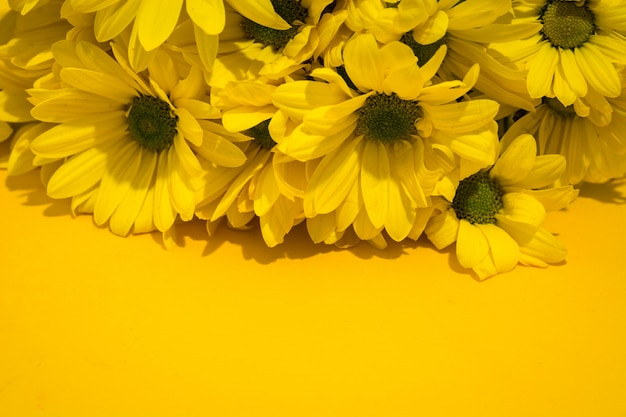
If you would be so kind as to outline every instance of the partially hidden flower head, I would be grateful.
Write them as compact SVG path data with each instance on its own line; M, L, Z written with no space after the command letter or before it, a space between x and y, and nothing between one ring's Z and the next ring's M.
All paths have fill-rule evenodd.
M225 88L218 91L212 90L212 104L222 111L222 122L225 133L241 140L245 146L246 162L243 166L233 168L212 166L206 166L199 191L197 217L207 220L207 229L211 235L218 224L225 218L229 226L238 229L249 229L257 217L264 242L271 248L283 242L285 235L304 218L302 198L306 180L305 164L287 156L278 151L270 131L270 125L272 118L278 109L272 104L272 97L277 85L255 81L230 82Z
M464 169L477 169L493 164L497 155L496 123L492 120L498 110L498 104L490 100L456 101L471 89L478 74L478 68L474 66L463 80L433 84L431 80L445 54L444 45L426 65L419 67L410 47L395 41L380 47L372 34L361 34L348 41L343 52L345 67L344 75L333 68L320 68L312 71L310 80L293 81L279 86L274 94L274 103L280 110L274 117L270 130L274 132L278 150L294 159L316 163L304 194L304 208L306 218L334 214L341 218L328 216L322 228L329 230L344 229L353 224L360 239L367 240L385 230L396 241L408 236L414 226L417 208L428 206L430 193L441 171L432 157L432 147L448 148L461 159Z
M537 31L540 27L540 23L529 21L510 21L511 0L399 0L387 2L380 0L350 0L348 10L347 25L357 33L363 31L371 33L382 43L400 41L411 47L417 57L419 65L424 65L443 44L447 46L447 54L438 73L441 78L448 80L462 78L472 65L479 63L481 74L474 87L475 90L503 104L528 110L533 108L532 100L526 91L525 72L489 54L488 49L489 43L498 43L522 39ZM506 107L500 110L510 110Z
M71 198L74 211L93 213L97 225L107 224L115 234L125 235L130 232L169 231L176 219L189 220L194 216L196 183L203 170L198 159L206 159L216 164L236 166L245 163L245 155L236 145L220 136L209 134L211 118L219 118L220 114L208 102L208 92L201 70L192 67L181 73L168 53L160 50L146 71L137 74L128 63L124 48L112 43L112 56L90 43L63 41L54 45L53 52L60 69L61 88L55 89L36 88L29 90L34 106L32 113L35 118L52 126L32 141L31 148L37 156L35 163L53 167L47 186L48 194L54 198Z
M300 69L321 54L320 44L324 45L330 40L322 40L337 29L336 16L341 12L333 10L338 6L331 0L271 0L276 12L289 24L288 28L279 29L268 27L256 13L243 14L231 7L226 7L226 26L220 37L220 43L211 84L223 87L227 82L261 78L280 79Z
M573 105L565 106L556 98L544 98L534 112L529 112L514 122L502 139L503 143L508 144L519 134L530 134L536 137L539 154L561 154L567 159L567 170L564 181L575 185L584 181L597 183L624 176L626 172L626 84L619 97L613 98L606 98L592 90L582 99L578 99Z
M64 39L73 26L60 17L61 0L49 1L13 1L8 3L13 9L0 10L0 142L7 139L8 147L0 157L9 175L17 175L36 168L32 164L33 155L30 149L28 140L33 136L25 133L32 128L38 129L33 123L35 119L31 115L32 104L28 101L27 89L31 88L42 79L50 75L54 62L51 49L55 42ZM8 141L10 131L16 132Z
M565 170L565 158L560 155L547 155L537 156L536 140L530 135L526 134L515 138L501 155L493 166L466 177L459 176L454 172L446 178L439 190L444 197L433 204L441 212L432 217L424 231L428 238L439 250L456 243L456 257L463 268L472 269L479 279L484 279L513 269L518 263L542 267L563 261L567 253L563 244L552 234L542 227L547 211L558 210L570 203L577 195L578 191L571 186L554 186Z
M515 20L540 22L540 26L534 34L522 40L492 45L503 57L528 70L527 86L530 96L534 98L556 98L565 106L573 105L577 98L585 97L589 89L593 89L604 97L618 97L621 91L620 70L626 63L626 36L626 21L623 17L626 13L626 3L612 0L519 0L514 2Z
M193 23L197 43L201 53L211 55L206 62L210 62L217 48L217 36L224 30L225 18L224 0L209 1L197 0L169 0L156 3L149 0L114 0L110 1L90 0L67 0L68 6L72 11L82 13L95 13L94 28L96 39L101 43L115 38L128 27L132 27L132 34L128 52L131 65L136 71L145 69L153 51L168 40L181 18L189 18ZM289 25L274 11L270 0L225 0L244 15L252 14L266 26L284 29Z

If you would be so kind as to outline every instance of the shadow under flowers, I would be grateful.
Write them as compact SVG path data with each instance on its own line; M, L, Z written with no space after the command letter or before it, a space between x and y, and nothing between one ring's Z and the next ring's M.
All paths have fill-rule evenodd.
M590 198L604 203L617 204L622 204L626 203L626 178L621 178L608 181L604 183L584 183L579 187L580 191L580 197Z
M286 235L283 243L271 248L267 246L263 239L257 223L247 230L234 230L222 224L212 237L208 237L204 221L195 220L193 221L177 225L177 246L184 247L187 239L206 242L201 256L209 256L216 252L225 244L238 246L241 250L242 257L247 260L252 260L261 264L270 264L282 259L305 259L325 254L344 252L364 260L373 258L394 259L405 255L419 247L432 249L426 241L421 239L417 242L409 239L398 243L386 237L388 245L385 249L379 249L366 242L361 242L354 246L347 248L340 248L334 245L328 245L323 243L317 244L310 239L304 223L297 225Z
M7 176L5 184L10 191L18 193L19 197L25 198L24 205L29 206L46 206L41 213L45 216L50 217L71 216L70 199L57 200L48 196L45 188L40 179L40 170L37 169L24 174L13 176Z

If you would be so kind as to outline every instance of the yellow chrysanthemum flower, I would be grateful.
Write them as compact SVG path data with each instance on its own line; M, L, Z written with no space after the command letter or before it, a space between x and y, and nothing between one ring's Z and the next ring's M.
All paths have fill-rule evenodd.
M527 88L532 98L555 97L565 106L572 105L577 99L585 96L590 88L607 97L617 97L622 93L618 66L626 65L626 36L626 21L623 17L626 13L626 3L608 0L584 0L578 1L556 0L519 0L514 2L514 12L517 20L541 22L541 27L532 35L525 39L509 43L493 44L492 48L517 65L528 69Z
M6 89L11 88L17 90L32 87L34 81L45 75L49 72L53 62L51 47L56 41L64 39L72 26L60 17L60 10L63 2L59 0L54 0L36 8L26 15L22 16L15 12L10 12L4 16L0 30L0 40L5 41L0 44L0 87Z
M290 24L289 29L279 30L268 27L253 13L244 15L227 7L226 26L220 37L220 44L211 85L222 87L228 82L262 77L280 79L298 70L317 53L322 53L318 50L321 35L318 25L323 22L325 27L330 28L334 5L332 0L271 0L276 12Z
M113 39L131 25L132 31L129 53L130 61L133 68L139 71L145 68L154 50L164 43L173 32L182 14L183 0L169 0L156 3L145 0L113 0L109 1L91 0L67 0L69 6L73 11L81 13L95 13L94 29L96 38L100 43ZM222 32L225 22L224 0L218 0L209 2L202 0L186 0L184 13L193 21L198 49L204 54L215 55L218 34ZM225 0L234 8L244 15L252 15L266 26L284 30L289 27L274 11L270 0L260 0L252 2L244 0ZM212 57L206 57L207 63L212 61Z
M519 263L534 266L546 266L551 263L558 263L565 259L566 249L555 237L541 226L548 210L558 210L570 203L578 194L571 186L550 188L565 170L565 159L559 155L536 156L536 141L531 135L522 135L514 139L491 168L481 170L465 178L458 176L458 172L451 173L453 187L444 186L441 190L446 198L434 203L442 212L431 219L425 230L427 237L439 250L456 242L456 257L463 267L472 269L480 279L509 271Z
M304 218L302 200L306 181L305 164L288 157L275 150L276 143L271 136L269 126L277 109L272 103L272 97L276 86L251 80L230 84L218 92L212 91L213 98L212 103L223 111L222 123L228 134L236 135L238 139L245 138L247 163L238 168L206 167L198 198L199 202L196 212L199 218L207 219L207 228L211 234L217 222L225 216L230 227L241 229L249 228L254 217L258 217L263 238L269 247L273 247L283 242L286 234Z
M112 231L118 235L155 230L167 231L179 215L182 220L189 220L194 216L196 181L203 172L197 155L219 165L239 166L245 162L245 155L238 147L222 137L210 134L206 119L220 117L208 102L207 87L200 69L192 68L185 74L178 73L171 56L160 50L145 72L137 74L130 68L123 49L112 43L113 57L92 44L62 41L56 44L53 49L63 87L55 90L37 89L29 90L35 104L32 113L35 118L55 125L37 137L30 146L39 160L52 161L57 168L47 182L48 194L54 198L72 198L72 207L78 212L93 212L95 223L101 225L108 222Z
M512 124L503 139L503 143L508 143L516 136L525 133L533 135L537 138L539 154L561 154L567 158L567 181L572 184L577 184L583 181L592 182L603 182L613 178L623 177L626 173L626 85L619 97L606 99L596 94L595 105L585 105L586 99L591 98L591 93L571 106L564 107L557 98L544 98L543 102L534 112L528 113ZM580 116L580 112L588 115L586 117ZM604 103L600 107L597 103Z
M434 0L399 0L392 2L385 2L381 0L351 0L346 24L356 32L366 31L374 34L379 42L401 41L411 47L418 59L418 65L424 65L442 45L446 44L448 52L438 72L439 76L445 80L461 79L474 64L480 64L481 74L473 89L510 107L532 110L533 104L526 91L525 80L525 72L505 64L488 53L487 44L491 42L503 42L521 39L537 31L540 25L534 22L525 22L511 23L509 13L511 6L511 0L469 0L465 1L451 0L440 1ZM507 107L502 111L511 111Z
M445 46L424 66L419 67L410 48L397 41L379 47L372 34L362 34L347 42L344 52L345 70L352 89L340 74L329 68L316 69L310 74L314 81L296 81L279 86L274 95L274 104L281 110L274 119L275 131L278 150L298 160L309 161L322 158L312 174L304 198L304 210L308 218L336 211L348 197L358 180L357 198L361 198L372 230L367 236L384 227L393 239L400 240L406 237L414 226L415 208L428 206L428 194L436 179L437 165L432 156L431 146L450 149L461 158L464 170L476 170L494 163L497 153L496 123L492 120L498 110L498 104L489 100L455 102L472 88L478 74L477 66L470 71L465 80L431 85L431 80L445 54ZM350 224L359 212L357 207L338 221L343 225ZM289 120L297 126L290 128Z

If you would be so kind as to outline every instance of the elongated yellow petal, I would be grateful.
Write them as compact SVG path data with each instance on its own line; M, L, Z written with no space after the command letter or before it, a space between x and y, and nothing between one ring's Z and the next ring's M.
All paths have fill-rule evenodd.
M156 174L156 179L154 191L154 195L153 218L154 224L159 231L163 232L169 229L175 221L176 216L176 212L172 204L170 186L171 165L168 160L169 152L165 151L159 154L157 163Z
M110 219L109 224L112 232L118 235L125 236L129 233L137 218L148 193L148 189L153 179L157 160L157 154L153 152L143 152L141 159L141 164L138 170L132 185L126 192L124 198L113 213Z
M522 222L537 227L541 225L545 219L546 215L544 206L538 201L534 199L531 195L520 192L513 193L507 193L502 197L503 207L499 214L495 214L497 219L504 218L504 217L518 222Z
M261 25L280 30L286 30L292 27L290 24L284 20L281 16L276 13L270 0L257 0L253 1L245 0L227 0L228 2L237 12Z
M202 145L194 148L197 153L204 158L221 166L228 167L237 167L243 165L246 161L246 157L243 151L233 143L219 135L205 129L204 134L204 139Z
M126 83L113 76L106 74L79 68L63 68L60 73L61 79L70 85L80 90L101 96L121 104L129 104L133 97L137 96L137 91Z
M389 194L388 214L385 220L385 229L390 237L394 240L398 242L406 238L413 228L416 217L416 210L411 199L406 193L402 185L403 178L399 177L397 172L392 172L389 183Z
M168 163L170 167L169 178L169 187L171 203L172 207L179 215L183 221L187 221L191 220L194 214L195 205L195 201L192 177L189 177L183 166L181 166L180 160L177 156L176 150L171 148L167 151L168 155Z
M501 155L490 172L490 176L497 179L500 185L504 187L516 184L527 178L534 166L537 149L536 142L533 136L526 134L515 139Z
M183 0L154 0L150 2L144 2L140 5L135 22L137 29L139 39L146 51L150 51L161 45L171 34L178 20L182 6Z
M225 10L223 0L186 0L186 10L193 22L207 34L214 35L221 33L224 28L225 22Z
M381 62L380 55L376 40L372 34L364 34L358 36L346 44L344 51L344 59L346 72L354 84L363 92L367 92L371 90L382 92L382 88L383 74L381 70Z
M386 147L382 143L370 140L366 140L364 144L364 149L361 164L361 173L360 177L363 199L366 210L374 227L379 228L383 226L387 217L389 200L389 191L390 173L389 160Z
M532 98L540 98L544 96L550 96L551 89L551 85L556 68L559 61L559 56L556 49L552 47L550 43L546 41L541 48L529 62L528 69L527 85L529 93Z
M102 225L107 222L120 203L126 196L127 191L134 186L134 180L140 166L142 157L142 151L137 142L131 141L118 149L116 153L111 155L111 159L116 163L108 167L100 182L100 188L96 200L94 210L94 222L98 225Z
M278 183L276 180L273 168L271 164L268 164L259 175L254 198L254 210L257 215L260 216L266 215L272 208L272 207L276 202L280 194Z
M94 25L94 33L98 42L105 42L117 36L132 22L136 15L141 1L132 0L130 1L119 1L115 4L104 8L98 11L95 18Z
M450 209L440 214L436 215L430 219L424 230L425 234L437 249L443 249L456 242L459 231L459 221L453 210Z
M325 157L316 169L312 177L308 188L305 192L305 208L307 205L306 200L312 199L314 212L310 216L320 213L328 213L336 209L346 196L350 190L359 172L359 163L360 157L357 147L362 143L362 137L357 137L334 152Z
M582 73L591 86L600 93L608 97L616 97L620 95L621 91L621 84L618 73L610 59L603 54L598 47L589 42L575 49L575 58Z
M481 262L485 256L488 256L489 250L489 246L486 238L477 226L471 224L465 220L459 220L459 227L458 236L456 244L456 255L459 262L464 268L472 268Z
M53 198L67 198L81 193L87 190L99 182L104 174L108 158L108 153L98 148L91 148L66 161L52 176L48 184L48 195Z
M60 124L44 132L32 142L31 149L38 155L54 159L67 157L78 153L100 144L117 141L121 138L127 136L125 119L105 114L100 118L93 117L89 120L84 120Z
M490 254L494 264L497 273L507 272L513 269L518 262L520 254L519 246L512 237L507 234L504 230L493 224L485 224L483 225L477 225L480 230L486 238L489 244Z

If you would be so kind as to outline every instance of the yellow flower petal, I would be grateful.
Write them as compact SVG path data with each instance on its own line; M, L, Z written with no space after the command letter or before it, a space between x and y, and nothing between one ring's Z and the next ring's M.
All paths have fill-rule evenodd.
M534 166L537 150L536 142L533 136L526 134L518 137L511 143L498 159L490 172L490 176L497 179L500 185L504 187L517 184L527 178Z
M268 164L258 176L258 181L256 187L254 202L254 211L257 216L265 216L272 208L272 207L276 202L280 195L278 183L276 180L273 168L271 164Z
M457 239L459 232L459 221L452 209L450 209L431 218L424 230L424 232L436 248L440 250L454 243Z
M269 27L278 30L286 30L291 28L291 25L284 20L281 16L276 13L270 0L256 0L252 2L248 0L227 0L228 2L237 12L263 26Z
M616 97L620 95L621 91L621 84L618 73L609 58L602 54L598 47L588 42L575 49L575 58L582 73L591 86L597 91L603 95L609 97Z
M141 1L136 0L126 1L122 1L116 0L116 4L106 7L106 4L100 4L101 9L96 14L94 22L94 33L98 42L105 42L117 36L132 22L136 15ZM72 2L72 6L75 7L75 2Z
M488 256L489 250L488 242L484 235L477 226L471 224L465 220L459 220L459 226L458 235L456 243L456 255L459 262L464 268L472 268L481 262L485 256Z
M139 39L146 51L150 51L161 45L171 34L178 20L182 6L183 0L154 0L149 3L145 1L141 4L136 17L135 24L138 28L137 30Z
M361 173L360 177L364 204L366 210L374 227L379 228L383 226L387 217L389 200L389 191L390 171L389 160L386 147L382 143L370 140L366 140L364 144L364 149L361 164Z
M156 179L154 191L154 197L153 218L154 224L159 231L163 232L169 229L174 223L176 216L176 212L172 204L170 185L171 165L168 159L170 151L165 152L161 152L158 157L156 172Z
M544 96L550 96L552 82L559 60L559 56L556 50L549 42L545 41L541 48L529 62L528 67L527 85L529 94L533 98L540 98Z
M207 34L214 35L221 33L224 28L225 22L225 10L223 0L186 0L186 10L193 22Z
M503 207L497 215L496 213L496 219L507 218L517 222L525 223L537 227L541 225L545 219L546 215L544 206L538 201L534 199L531 195L520 192L511 192L503 195L502 199Z
M115 154L111 155L111 159L115 161L106 171L102 177L94 209L94 222L98 225L102 225L106 223L124 198L130 188L134 187L134 180L140 166L142 157L142 151L138 143L130 141L119 148Z
M109 155L106 151L99 148L93 147L71 158L62 165L51 177L47 187L48 195L53 198L68 198L81 193L89 189L100 181L105 171Z
M363 92L367 92L371 90L381 92L382 88L383 74L381 70L382 63L380 58L380 54L376 40L372 34L364 34L356 37L347 43L344 50L344 59L346 72L353 83Z
M519 246L512 237L511 237L503 230L497 226L492 224L484 224L482 225L477 225L480 230L486 238L489 244L491 257L497 273L502 273L512 270L518 262L520 254Z
M362 137L357 137L334 152L326 156L317 167L310 181L308 189L305 192L305 210L307 206L307 200L311 200L314 213L307 213L307 217L311 217L316 214L321 213L328 213L336 209L344 199L348 193L359 172L359 161L360 157L357 147L362 143Z
M141 159L141 164L137 172L134 180L132 186L128 188L123 199L111 216L109 223L112 232L118 235L125 236L129 233L135 222L139 214L141 208L146 198L149 186L153 179L155 169L157 160L157 154L153 152L143 152Z

